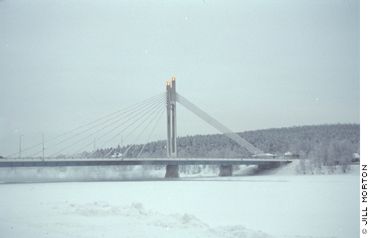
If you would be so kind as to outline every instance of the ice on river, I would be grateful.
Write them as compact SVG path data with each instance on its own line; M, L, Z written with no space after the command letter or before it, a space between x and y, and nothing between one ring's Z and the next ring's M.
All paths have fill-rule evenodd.
M359 236L359 175L353 170L351 174L339 175L280 175L244 176L224 178L217 177L185 178L176 180L96 182L52 183L8 183L0 184L0 237L78 237L215 237L240 238L245 237L254 238L269 237L282 238L330 237L345 238Z

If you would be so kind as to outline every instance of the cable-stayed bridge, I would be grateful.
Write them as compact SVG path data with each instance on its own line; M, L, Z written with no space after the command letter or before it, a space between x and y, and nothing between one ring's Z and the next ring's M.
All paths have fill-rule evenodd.
M42 142L22 149L20 136L19 152L11 154L0 160L0 167L38 167L61 166L93 166L116 165L166 165L166 177L178 177L178 165L220 165L220 176L232 176L232 165L248 165L253 164L264 167L272 167L291 162L291 160L279 158L273 158L273 155L265 153L231 130L191 102L183 96L176 92L176 81L174 77L166 83L166 92L152 97L128 107L105 116L50 139L46 141L42 136ZM246 158L179 158L177 148L177 102L233 141L245 150ZM151 139L165 111L166 113L166 124L167 140L163 147L166 151L166 155L159 158L147 158ZM124 141L130 141L134 138L138 139L146 133L148 143L124 145ZM107 148L112 142L120 139L120 145L117 153L117 148L103 149L97 149L97 140L100 148Z

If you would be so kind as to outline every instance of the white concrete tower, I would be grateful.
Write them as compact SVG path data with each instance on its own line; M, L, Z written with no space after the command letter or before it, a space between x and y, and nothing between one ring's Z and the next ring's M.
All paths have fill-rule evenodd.
M176 139L177 135L176 122L176 80L173 76L171 80L166 82L167 104L167 156L172 158L176 158L177 156L177 148Z
M166 99L167 117L167 157L171 157L171 150L172 152L171 145L171 102L170 104L171 98L171 94L170 96L171 90L171 85L170 81L167 81L166 84Z
M177 136L176 123L176 103L177 99L176 90L176 80L173 76L172 79L166 82L166 87L167 105L166 103L167 111L167 158L177 158L177 145L176 140ZM178 165L166 165L166 172L165 177L170 178L174 178L179 177L179 169Z

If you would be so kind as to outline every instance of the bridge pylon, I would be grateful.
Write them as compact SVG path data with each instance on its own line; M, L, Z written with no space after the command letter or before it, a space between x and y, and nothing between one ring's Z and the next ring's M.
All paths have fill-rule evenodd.
M167 118L167 158L177 158L177 144L176 140L177 136L176 113L176 80L173 76L172 79L166 82L166 96ZM178 170L178 165L166 165L166 173L165 177L179 177Z

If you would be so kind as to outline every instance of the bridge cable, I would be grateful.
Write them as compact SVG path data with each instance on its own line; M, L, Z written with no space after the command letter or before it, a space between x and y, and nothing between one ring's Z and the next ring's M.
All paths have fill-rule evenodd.
M98 129L84 137L79 139L78 141L71 145L65 147L57 152L52 154L51 157L60 153L71 147L77 145L75 144L80 143L86 139L87 139L101 131L115 124L120 121L121 117L119 120L115 120L114 122L107 125L103 127ZM134 109L134 113L130 114L124 122L125 123L133 118L133 116L135 116L140 115L141 111L144 111L152 107L152 106L157 104L162 98L158 98L153 101L146 104L135 110ZM122 123L118 125L122 125L124 123ZM106 134L107 133L103 134L106 135ZM93 143L88 143L91 144Z
M53 146L57 146L63 144L68 143L74 139L78 136L90 131L96 129L95 127L92 127L88 128L83 131L77 133L72 136L65 138L61 141L60 141L56 144ZM108 124L103 127L97 130L93 133L88 135L91 136L100 131L104 129L121 121L121 120L123 116L121 116L112 123L110 120L107 120L99 124L101 125ZM146 107L157 101L163 97L164 96L159 97L155 97L158 98L153 101L143 103L140 105L139 105L137 109L130 111L131 113L145 108ZM38 152L33 154L30 156L32 157L40 153L41 151ZM110 122L109 124L106 123Z
M148 141L150 141L150 140L154 132L157 127L159 122L162 117L164 112L165 112L164 108L161 113L159 115L155 123L154 122L154 126L153 128L150 132L148 138L147 142ZM141 155L144 149L150 142L146 143L145 145L144 143L140 151L136 157L137 158L139 158Z
M145 122L146 122L149 117L147 115L149 115L150 116L154 114L152 114L153 110L152 111L145 116L142 117L140 123L129 132L125 137L125 139L127 138L135 131ZM111 140L119 136L120 135L129 128L138 122L139 121L135 121L135 122L130 124L130 125L126 127L117 134L113 136L110 140ZM157 111L162 105L164 109L164 107L163 102L164 104L164 99L162 103L161 101L154 109L153 107L155 113L155 111ZM109 152L104 155L104 157L110 154L114 149L113 147Z
M148 110L147 111L145 115L138 115L141 117L138 119L136 119L128 125L117 134L116 134L112 137L110 137L110 138L101 144L103 145L102 147L111 141L119 136L125 131L132 126L139 122L140 122L148 116L146 115L152 115L152 112L156 110L156 108L160 107L162 103L163 102L159 101ZM114 131L122 126L122 125L119 126L114 128L110 131L104 135L102 137ZM109 152L104 155L103 157L105 157L111 153L115 148L111 148ZM135 129L131 132L132 133ZM126 138L128 137L127 135ZM140 123L139 125L141 125Z
M44 143L49 143L58 139L75 131L80 129L98 122L106 118L107 118L117 115L115 114L120 114L124 112L129 110L130 108L134 108L138 105L142 104L143 103L149 102L156 98L160 96L163 96L164 92L139 102L132 105L116 111L107 115L101 117L93 121L86 123L75 128L69 131L63 133L52 138L45 142ZM25 148L21 150L21 152L25 152L36 148L39 148L43 143L38 143L31 146ZM11 157L16 155L20 152L16 152L8 155L5 157Z
M237 134L233 132L228 128L219 122L204 111L179 94L177 92L176 95L176 99L179 103L192 112L207 123L215 128L238 144L244 148L249 152L253 154L260 154L264 152L262 151L251 144L243 138Z
M99 125L101 126L105 124L107 124L106 125L97 130L92 134L88 134L91 136L102 130L111 126L117 123L121 122L121 121L127 113L124 113L124 114L116 119L112 122L109 121L105 121ZM135 109L131 111L128 111L132 114L131 115L135 112L139 111L143 109L145 110L147 106L148 106L161 99L160 97L150 102L147 102L140 105ZM74 136L66 138L62 141L58 142L55 146L57 146L63 143L64 142L74 138L86 132L96 129L96 127L92 127L73 135Z
M141 119L143 116L141 112L141 111L128 116L125 121L119 124L118 125L118 126L112 128L108 131L102 134L98 139L100 139L108 135L113 132L119 128L123 126L128 122L132 121L133 119L133 123L130 123L127 127L127 128L136 123L140 121L140 117ZM150 113L152 109L161 103L161 100L157 100L151 104L152 105L145 108L144 109L146 110L142 110L146 113L144 114ZM89 142L89 143L80 148L81 149L85 148L91 145L94 142ZM105 145L106 144L114 138L111 138L102 143ZM80 151L76 151L77 154ZM88 135L90 136L86 138L88 138L92 135Z
M151 120L143 129L139 134L136 139L140 138L140 137L152 123L155 120ZM133 143L132 145L128 147L124 153L122 154L122 158L126 156L130 149L134 146L135 146ZM153 119L155 119L157 116L162 114L165 108L164 106L162 109L157 111L158 112L154 115Z

